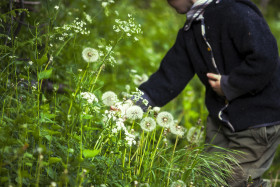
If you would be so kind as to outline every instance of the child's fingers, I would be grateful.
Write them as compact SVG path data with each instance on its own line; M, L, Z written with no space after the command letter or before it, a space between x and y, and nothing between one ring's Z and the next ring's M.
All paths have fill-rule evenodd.
M211 87L215 87L216 83L216 81L214 80L209 79L208 81L211 86Z
M212 73L207 73L207 76L209 79L218 80L220 79L220 75Z

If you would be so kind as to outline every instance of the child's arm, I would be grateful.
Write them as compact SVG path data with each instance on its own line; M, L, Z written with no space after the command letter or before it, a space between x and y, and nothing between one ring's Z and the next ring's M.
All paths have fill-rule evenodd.
M148 96L151 102L156 106L163 106L178 95L184 88L189 81L194 75L194 71L186 52L185 41L183 34L184 31L181 28L178 33L176 41L172 48L169 50L161 62L159 69L155 73L150 76L149 80L139 86L139 89L145 92Z
M270 81L279 63L279 59L277 43L266 22L262 16L257 11L243 4L239 3L234 8L238 13L233 13L235 17L228 19L228 30L234 44L240 55L244 59L241 63L241 65L231 71L229 75L223 75L221 81L221 87L227 99L231 100L247 93L255 94L263 89Z

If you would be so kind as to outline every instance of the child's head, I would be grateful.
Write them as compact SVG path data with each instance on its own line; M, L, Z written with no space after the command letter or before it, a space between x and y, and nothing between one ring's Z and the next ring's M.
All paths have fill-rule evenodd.
M170 6L174 8L177 12L177 13L181 14L185 14L189 11L192 6L197 0L167 0Z

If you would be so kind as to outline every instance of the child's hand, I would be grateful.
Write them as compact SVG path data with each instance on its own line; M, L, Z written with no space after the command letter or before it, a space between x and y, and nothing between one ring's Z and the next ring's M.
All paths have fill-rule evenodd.
M207 73L208 81L211 86L216 93L221 96L225 96L225 95L222 90L221 87L220 83L221 77L222 76L217 74L211 73Z

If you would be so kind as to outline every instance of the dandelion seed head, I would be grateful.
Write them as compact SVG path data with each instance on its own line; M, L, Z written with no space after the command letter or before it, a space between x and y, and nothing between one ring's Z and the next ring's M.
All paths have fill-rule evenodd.
M156 123L154 119L150 117L146 117L142 119L140 123L141 128L145 131L149 132L153 131L156 127Z
M83 59L87 62L96 62L98 60L99 56L99 54L97 50L92 48L86 47L88 48L86 48L82 51L82 55Z
M160 112L157 117L156 120L159 126L167 128L174 124L172 113L171 115L169 112L163 111L165 112Z
M130 107L129 107L126 112L126 117L133 120L140 119L143 117L143 109L142 111L141 107L135 105Z
M102 99L103 103L107 106L111 106L115 105L118 100L117 96L114 92L110 91L105 92L102 96Z
M184 128L181 126L175 125L171 125L170 128L171 133L175 134L174 135L182 137L185 133L185 128Z

